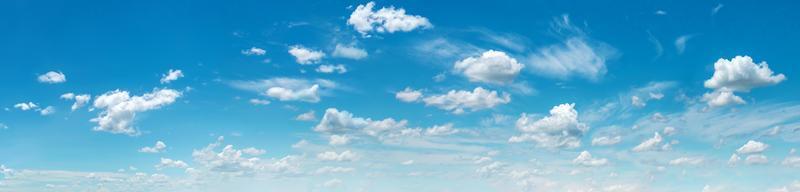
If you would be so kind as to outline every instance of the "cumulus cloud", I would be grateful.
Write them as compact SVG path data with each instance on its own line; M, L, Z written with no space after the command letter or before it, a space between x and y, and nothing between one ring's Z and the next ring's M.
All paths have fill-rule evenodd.
M71 93L65 93L60 96L60 98L67 100L73 100L75 101L71 107L71 110L74 111L84 106L90 101L91 97L89 94L82 94L78 95Z
M266 51L263 49L255 47L251 47L250 49L246 49L241 51L242 54L245 55L249 56L254 55L258 56L266 54Z
M600 136L602 137L597 137L593 138L591 143L592 143L593 146L604 146L613 145L618 143L622 141L621 136L612 136L614 137L606 136Z
M459 130L453 128L453 124L451 123L447 123L449 124L440 125L436 125L425 130L425 135L432 136L442 136L455 134L459 132Z
M323 52L303 47L304 46L298 45L293 45L295 46L291 46L288 52L293 56L296 58L296 62L302 65L306 65L319 63L321 60L325 55Z
M317 157L319 160L328 161L354 161L358 159L357 154L349 150L347 150L340 153L336 153L335 151L329 151L323 152L318 154Z
M271 163L254 156L265 154L264 150L254 148L238 149L234 148L233 145L226 145L218 153L216 149L221 146L224 139L223 137L219 137L216 142L210 144L204 148L192 151L192 156L197 163L204 169L213 172L226 173L234 175L244 175L251 174L263 171L268 171L278 173L297 173L299 168L298 161L298 157L289 155L282 158L273 160Z
M585 166L603 166L607 164L608 164L608 160L604 158L595 158L587 151L582 151L573 161L574 164Z
M453 67L454 71L467 77L472 82L481 82L495 84L503 84L512 82L516 77L524 66L525 65L519 63L516 59L512 58L503 52L492 50L481 53L480 57L468 57L455 63Z
M749 140L748 142L736 150L737 153L741 154L745 154L760 153L766 150L769 146L770 145L764 144L764 143L752 140Z
M419 100L422 96L422 92L418 90L414 90L409 87L407 87L403 90L398 92L396 92L395 97L399 100L405 102L414 102Z
M341 64L337 64L339 65L320 65L316 70L317 72L322 73L335 73L342 74L347 72L347 68L343 65Z
M39 109L40 115L45 116L50 115L56 112L56 109L52 106L48 106L44 108L40 110Z
M158 163L155 167L159 170L165 168L179 168L184 169L189 167L190 166L186 163L180 160L175 160L167 158L161 158L159 164Z
M511 100L510 95L507 93L498 94L498 92L485 89L481 87L477 87L473 91L459 90L452 90L445 94L433 95L428 96L422 99L426 106L434 106L441 109L449 111L455 114L461 114L465 112L465 110L476 111L484 109L492 108L499 105L509 103Z
M158 153L163 152L166 148L167 147L165 143L161 141L157 141L154 146L150 147L151 146L142 147L144 148L139 149L139 152L146 153Z
M25 102L21 103L18 103L13 106L13 107L23 111L34 110L38 109L38 105L32 102L23 103Z
M313 103L319 102L322 95L327 94L326 92L337 87L335 82L323 79L312 80L292 78L278 77L269 79L253 81L235 81L229 84L236 88L257 92L265 96L280 100L281 101L299 101Z
M331 135L329 138L329 145L337 146L338 145L345 145L349 143L351 139L352 138L346 135Z
M170 89L158 89L140 96L131 96L129 92L117 90L107 92L97 97L94 102L94 107L103 111L99 113L98 117L89 120L98 124L92 129L98 131L102 131L119 134L135 135L139 133L133 125L134 120L137 113L144 112L157 109L175 102L176 99L182 95L181 92Z
M311 121L316 120L315 111L311 110L310 111L300 114L296 116L295 120L302 121Z
M635 152L639 152L657 150L662 142L663 140L662 136L657 132L655 132L653 137L646 140L641 143L633 148L632 150Z
M680 165L698 165L704 162L705 161L704 158L700 157L679 157L681 158L674 159L669 162L669 165L679 166Z
M371 136L379 136L388 132L401 130L406 128L407 122L406 120L402 120L398 121L392 118L388 118L381 120L373 120L368 118L354 117L354 115L346 111L340 111L334 108L328 108L317 126L314 127L314 131L324 133L339 134L354 131L359 131Z
M338 179L331 179L323 183L323 187L331 188L340 186L342 183L342 181Z
M184 75L181 70L177 70L169 69L168 73L164 74L160 80L160 81L162 84L169 83L178 79L182 77L184 77Z
M367 57L368 53L364 50L354 46L350 46L339 44L338 43L335 47L334 52L331 54L335 57L346 58L350 59L359 60Z
M37 80L42 83L55 84L62 83L66 82L66 77L64 73L54 71L50 71L46 73L38 76Z
M510 137L508 142L517 142L534 141L539 147L552 148L576 148L580 146L580 138L588 131L589 127L585 124L578 121L578 112L574 109L575 103L566 103L555 106L549 111L550 115L534 121L528 114L522 114L516 123L516 128L522 132L522 135Z
M375 5L374 1L369 3L357 6L350 16L347 22L348 25L352 25L358 32L365 36L369 33L373 31L381 33L407 32L419 28L430 28L434 26L424 17L416 15L407 15L405 10L401 8L389 7L384 7L376 11L372 11Z
M266 93L267 96L275 98L282 101L302 101L306 102L315 103L320 101L319 92L319 85L316 84L304 89L293 89L281 87L273 87L268 89Z
M745 104L744 100L738 96L734 95L734 92L748 92L754 88L778 84L786 79L785 75L781 74L775 74L769 67L767 63L763 61L757 65L750 56L736 56L729 60L722 58L715 62L714 67L714 73L711 78L704 82L704 86L714 90L713 92L704 94L703 100L707 102L710 107L719 107L734 104Z

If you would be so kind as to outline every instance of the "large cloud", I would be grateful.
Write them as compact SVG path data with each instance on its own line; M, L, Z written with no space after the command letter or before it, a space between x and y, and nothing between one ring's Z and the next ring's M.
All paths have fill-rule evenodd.
M465 75L471 82L482 82L496 84L504 84L513 81L520 71L524 66L515 60L517 59L512 58L503 52L492 50L481 53L480 57L469 57L455 63L453 69L455 72Z
M131 96L129 92L117 90L105 93L97 97L94 102L94 107L103 110L96 118L90 120L98 124L92 130L110 132L116 134L122 134L135 135L139 133L133 125L134 120L137 113L161 108L174 102L177 98L181 96L181 92L170 89L160 89L138 96Z
M416 15L407 15L405 10L401 8L389 7L384 7L376 11L372 11L376 3L370 2L364 5L358 5L349 18L347 22L348 25L352 25L358 32L365 36L370 32L375 31L379 33L392 33L400 31L405 32L411 31L418 28L429 28L434 26L424 17Z
M552 148L575 148L580 146L580 138L588 131L589 127L585 124L578 121L578 112L574 109L575 103L568 103L555 106L549 111L550 115L537 120L531 119L530 115L522 114L516 123L516 128L522 132L522 135L510 137L508 142L517 142L534 141L539 147Z
M461 90L452 90L445 94L435 95L428 96L422 99L426 106L434 106L444 110L450 111L455 114L460 114L465 112L465 110L476 111L484 109L492 108L499 105L509 103L511 100L510 95L507 93L498 94L498 92L485 89L481 87L478 87L471 91Z
M704 94L702 100L707 102L710 107L719 107L736 104L745 104L746 102L740 97L734 94L736 92L748 92L754 88L778 84L786 79L785 75L781 74L775 74L769 67L767 63L763 61L757 65L750 56L736 56L729 60L722 58L715 62L714 67L714 73L711 78L704 82L704 86L714 90L713 92Z

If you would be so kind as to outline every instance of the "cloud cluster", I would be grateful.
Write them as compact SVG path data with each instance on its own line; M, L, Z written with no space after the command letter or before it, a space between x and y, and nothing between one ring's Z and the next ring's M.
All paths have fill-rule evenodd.
M151 146L142 147L144 148L139 149L139 152L146 153L158 153L163 152L166 148L167 147L165 143L161 141L157 141L154 146L150 147Z
M178 91L170 89L158 89L140 96L133 96L127 91L116 90L104 93L96 98L93 105L95 108L103 110L97 117L89 120L98 124L92 129L98 131L102 131L118 134L136 135L139 133L133 125L134 120L137 113L144 112L160 108L176 101L176 99L183 94Z
M90 101L91 97L89 94L83 94L77 95L73 93L65 93L60 96L60 98L67 100L73 100L75 101L71 107L71 110L74 111L84 106Z
M567 103L555 106L549 111L549 115L537 120L526 114L522 114L516 123L516 128L523 133L517 136L513 136L507 141L512 142L522 142L531 141L536 143L538 147L551 148L575 148L579 147L581 138L589 129L587 125L578 121L578 112L574 109L575 103Z
M430 28L434 26L424 17L416 15L407 15L405 10L401 8L388 7L384 7L376 11L372 11L376 3L370 2L366 4L357 6L350 16L347 22L348 25L352 25L358 32L365 36L370 32L374 31L380 33L392 33L400 31L405 32L411 31L418 28Z
M704 82L704 86L713 90L713 92L704 94L703 101L706 101L710 107L720 107L735 104L743 104L746 102L740 97L735 95L734 92L748 92L754 88L778 84L786 79L785 75L781 74L775 74L769 67L767 63L763 61L757 65L750 56L736 56L729 60L721 58L714 63L714 73L711 78Z
M604 158L595 158L587 151L582 151L573 161L574 164L585 166L603 166L607 164L608 164L608 160Z
M333 89L338 86L335 82L323 79L319 79L313 80L293 78L279 77L274 78L254 81L235 81L230 84L236 88L257 92L265 96L282 101L299 101L313 103L319 102L325 91Z
M255 47L251 47L250 49L246 49L241 51L241 52L243 55L252 56L250 55L260 56L266 54L266 51L263 49Z

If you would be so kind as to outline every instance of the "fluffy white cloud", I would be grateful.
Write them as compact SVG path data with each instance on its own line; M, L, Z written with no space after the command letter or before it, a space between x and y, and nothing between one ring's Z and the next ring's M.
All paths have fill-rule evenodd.
M482 82L494 84L503 84L512 82L516 77L524 66L515 60L517 59L512 58L503 52L492 50L483 52L480 57L468 57L455 63L453 69L457 73L459 73L465 76L472 82Z
M25 102L21 103L18 103L13 106L15 108L19 109L23 111L32 110L38 109L38 105L32 102L23 103Z
M322 73L335 73L342 74L347 72L347 70L345 66L341 64L337 64L339 65L320 65L316 70L317 72Z
M646 140L641 143L633 148L632 150L635 152L639 152L656 150L662 142L663 140L662 136L657 132L655 132L653 137Z
M302 121L311 121L316 120L315 111L311 110L310 111L300 114L296 116L295 120Z
M670 161L669 164L672 165L678 166L679 165L698 165L704 162L705 161L704 158L698 157L681 157Z
M759 164L764 164L768 163L768 159L765 155L759 154L755 154L757 155L748 155L745 159L745 163L752 165Z
M288 52L293 56L296 58L296 62L302 65L314 64L320 62L321 60L325 55L323 52L310 49L304 47L299 45L294 45L296 46L291 46Z
M139 148L139 152L148 153L158 153L163 152L166 148L167 147L165 143L161 141L157 141L154 146L151 147L147 146L140 149Z
M175 102L176 99L181 96L181 92L170 89L160 89L138 96L130 96L129 92L125 91L116 90L105 93L97 97L94 102L94 107L103 110L97 117L89 120L98 124L92 130L110 132L116 134L121 134L135 135L139 133L133 126L133 122L137 113L157 109Z
M593 146L602 146L613 145L618 143L622 140L621 136L616 136L612 137L608 136L600 136L602 137L597 137L592 139L592 142L591 142Z
M766 150L769 146L769 145L757 141L751 140L748 141L748 142L739 148L738 148L736 152L740 154L760 153Z
M358 159L357 154L349 150L347 150L340 153L336 153L335 151L329 151L323 152L318 154L317 157L319 160L328 161L354 161Z
M400 31L405 32L411 31L418 28L429 28L434 26L424 17L416 15L407 15L405 10L401 8L387 7L383 7L377 11L373 11L375 4L374 2L370 2L364 5L358 5L349 18L347 22L348 25L352 25L359 33L366 36L369 32L374 31L381 33L392 33Z
M264 150L252 148L242 149L236 149L231 145L227 145L219 152L215 151L218 147L222 145L223 137L219 137L216 142L210 144L202 149L193 151L192 156L195 162L199 163L202 167L210 171L216 172L229 173L236 175L248 174L266 170L280 172L295 172L297 168L296 161L297 157L291 156L287 156L272 163L265 162L256 157L247 157L264 154Z
M176 70L170 69L169 68L168 73L164 74L160 80L160 83L165 84L165 83L169 83L178 79L182 77L184 77L184 75L181 70Z
M346 135L331 135L329 138L329 145L335 145L333 146L340 145L345 145L349 143L351 139L352 138Z
M250 147L243 149L240 151L244 154L250 155L253 156L257 156L262 155L266 153L266 150L254 148L255 147Z
M364 50L354 46L350 46L339 44L337 44L332 55L335 57L346 58L350 59L359 60L367 57L368 53Z
M426 106L434 106L444 110L450 111L455 114L459 114L463 113L467 110L475 111L485 109L492 108L498 105L509 103L511 99L509 94L505 93L500 94L496 91L491 91L478 86L473 91L459 90L452 90L445 94L428 96L422 99Z
M578 121L578 112L574 109L575 103L566 103L555 106L549 111L550 115L537 120L535 120L523 113L516 123L516 128L522 132L522 135L510 137L508 142L517 142L532 141L538 144L539 147L552 148L575 148L580 146L580 139L589 128L587 125Z
M322 95L326 93L325 91L332 90L338 86L335 82L323 79L317 79L313 80L279 77L255 81L235 81L229 84L236 88L257 92L265 96L277 99L283 101L300 101L314 103L319 102Z
M74 111L84 106L90 101L91 97L89 94L86 94L76 95L72 93L66 93L61 95L62 100L63 99L70 100L75 100L75 101L71 107L71 110Z
M405 102L414 102L419 100L422 96L422 92L418 90L414 90L409 87L407 87L403 90L398 92L396 92L395 97L399 100Z
M155 165L156 169L171 168L179 168L184 169L189 167L190 166L186 163L180 160L175 160L167 158L161 158L159 164Z
M607 164L608 164L608 160L604 158L595 158L587 151L582 151L573 161L574 164L585 166L603 166Z
M37 80L42 83L54 84L67 82L66 81L66 77L64 73L54 71L50 71L46 73L38 76Z
M705 93L702 98L702 101L706 101L709 107L720 107L729 105L740 104L745 104L746 102L740 97L736 95L730 90L726 88L722 88L709 93Z
M746 92L753 88L764 86L777 84L787 79L783 74L776 74L769 68L767 62L754 63L752 58L748 56L735 56L733 59L729 60L722 58L717 61L714 65L715 71L711 78L704 82L705 87L713 89L727 88L733 91L741 91Z
M252 55L256 55L258 56L266 54L266 51L263 49L255 47L251 47L250 49L246 49L241 51L242 54L244 55L248 55L248 56Z
M407 122L406 120L402 120L398 121L392 118L388 118L381 120L373 120L368 118L354 117L354 115L346 111L340 111L334 108L328 108L317 126L314 127L314 131L325 133L337 134L350 132L353 131L359 131L371 136L380 136L385 133L398 131L406 128Z
M432 127L426 129L425 131L425 135L432 136L442 136L455 134L459 132L459 130L453 128L453 124L451 123L447 123L449 124L439 125L435 125Z

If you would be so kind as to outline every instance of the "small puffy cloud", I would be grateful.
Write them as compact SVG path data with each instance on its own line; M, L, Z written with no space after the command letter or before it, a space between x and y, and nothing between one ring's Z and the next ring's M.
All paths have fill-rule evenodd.
M566 103L555 106L549 111L550 115L537 120L532 119L532 117L523 113L516 123L516 128L522 132L522 135L510 137L508 142L517 142L534 141L539 147L550 148L576 148L580 146L580 138L588 131L589 127L585 124L578 121L578 112L574 109L575 103Z
M42 83L54 84L67 82L66 81L66 77L64 73L54 71L50 71L46 73L38 76L37 80Z
M311 110L310 111L300 114L296 116L295 120L302 121L311 121L316 120L315 111Z
M764 144L764 143L752 140L749 140L748 142L736 150L737 153L741 154L745 154L760 153L766 150L769 146L770 145Z
M250 55L260 56L266 54L266 51L263 49L255 47L251 47L250 49L246 49L241 51L241 52L243 55L252 56Z
M353 152L349 150L347 150L340 153L336 153L335 151L329 151L323 152L318 154L317 157L319 160L328 161L354 161L358 159L357 155Z
M158 153L163 152L166 148L167 147L165 143L161 141L157 141L154 146L150 147L151 146L142 147L144 148L139 149L139 152L146 153Z
M395 132L401 130L406 129L407 121L403 120L398 121L392 118L388 118L381 120L373 120L368 118L354 117L354 115L346 111L340 111L334 108L328 108L317 126L314 127L314 131L318 132L335 134L353 131L359 131L371 136L380 136L389 132Z
M286 156L280 159L276 159L272 162L268 162L254 156L265 154L264 150L252 148L241 149L237 149L230 145L225 145L220 152L215 150L222 145L223 137L219 137L216 142L210 144L202 149L193 151L192 156L200 166L209 171L224 173L230 173L236 175L251 174L260 171L271 171L281 173L292 173L297 172L298 166L298 157L294 156Z
M168 73L164 74L160 80L160 83L165 84L165 83L169 83L178 79L182 77L184 77L184 75L181 70L176 70L170 69L169 68Z
M254 98L252 100L251 98L248 102L254 105L267 105L271 103L269 100L262 99L258 99Z
M707 102L708 106L713 108L737 104L746 104L746 102L740 97L736 95L730 90L726 88L722 88L709 93L705 93L702 98L702 101Z
M40 113L40 115L45 116L50 115L56 112L56 109L52 106L48 106L44 108L39 111Z
M310 87L302 89L294 89L282 87L274 87L270 88L266 91L266 95L277 99L283 101L302 101L306 102L315 103L320 101L319 92L319 85L315 84Z
M468 57L455 63L453 69L457 73L464 75L472 82L481 82L495 84L503 84L512 82L516 77L524 66L515 60L517 59L512 58L503 52L492 50L483 52L480 57Z
M329 145L337 146L338 145L345 145L349 143L351 139L352 138L346 135L331 135L329 138Z
M477 87L473 91L459 90L452 90L445 94L435 95L428 96L422 99L426 106L434 106L441 109L449 111L455 114L460 114L465 112L465 110L476 111L484 109L492 108L499 105L509 103L511 100L510 95L507 93L498 94L498 92L485 89L481 87Z
M430 28L434 26L424 17L416 15L407 15L405 10L401 8L389 7L384 7L376 11L372 11L376 3L370 2L366 4L357 6L350 16L347 22L348 25L352 25L358 32L365 36L369 33L373 31L380 33L408 32L418 28Z
M656 150L658 149L663 140L662 136L657 132L655 132L653 137L646 140L641 143L633 148L632 151L637 152L649 151Z
M358 60L368 57L368 53L364 50L354 46L350 46L339 44L337 44L332 54L334 57L345 58L351 59Z
M425 135L432 136L442 136L455 134L459 132L459 130L453 128L453 124L451 123L447 123L449 124L440 125L436 125L425 130Z
M343 65L341 64L337 64L339 65L320 65L316 70L317 72L322 73L335 73L342 74L347 72L347 68Z
M323 183L323 187L331 188L340 186L342 183L342 181L338 179L331 179Z
M618 143L622 140L621 136L612 136L614 137L608 136L600 136L602 137L597 137L593 138L591 143L592 143L593 146L604 146L613 145Z
M13 107L23 111L33 110L38 109L38 105L32 102L23 103L25 102L21 103L18 103L13 106Z
M414 102L419 100L422 96L422 92L418 90L414 90L409 87L406 87L405 89L396 93L395 96L398 100L405 102Z
M296 58L296 62L302 65L306 65L319 63L321 60L325 55L326 54L320 51L309 49L299 45L294 45L296 46L291 46L288 52L293 56Z
M748 155L745 159L745 163L750 164L748 165L762 164L766 164L769 162L767 157L764 155L760 154L757 154L753 155Z
M70 100L75 100L75 101L71 107L71 110L74 111L84 106L90 101L91 97L89 94L84 94L76 95L72 93L66 93L61 95L62 100L63 99Z
M540 48L537 52L530 55L527 61L529 68L532 72L543 76L561 79L568 79L574 76L582 77L594 81L598 80L607 73L606 62L613 52L612 49L604 46L593 46L582 38L575 37L566 40L563 44Z
M699 157L681 157L670 161L669 164L670 165L678 166L681 165L698 165L704 162L705 161L703 158Z
M300 101L314 103L319 102L322 95L327 93L326 91L336 88L338 86L335 82L323 79L317 79L313 80L281 77L254 81L235 81L230 83L230 85L236 88L256 92L268 97L274 98L283 101Z
M186 163L180 160L175 160L167 158L161 158L159 164L155 165L156 169L160 170L164 168L179 168L184 169L189 167L190 166Z
M94 102L94 107L103 111L99 113L98 117L89 120L98 124L92 130L110 132L116 134L121 134L136 135L138 132L133 125L136 114L140 112L144 112L157 109L175 102L176 99L182 95L181 92L170 89L157 89L150 93L147 93L140 96L131 96L129 92L125 91L116 90L105 93L97 97Z
M595 158L587 151L582 151L573 161L574 164L585 166L603 166L607 164L608 164L608 160L604 158Z

